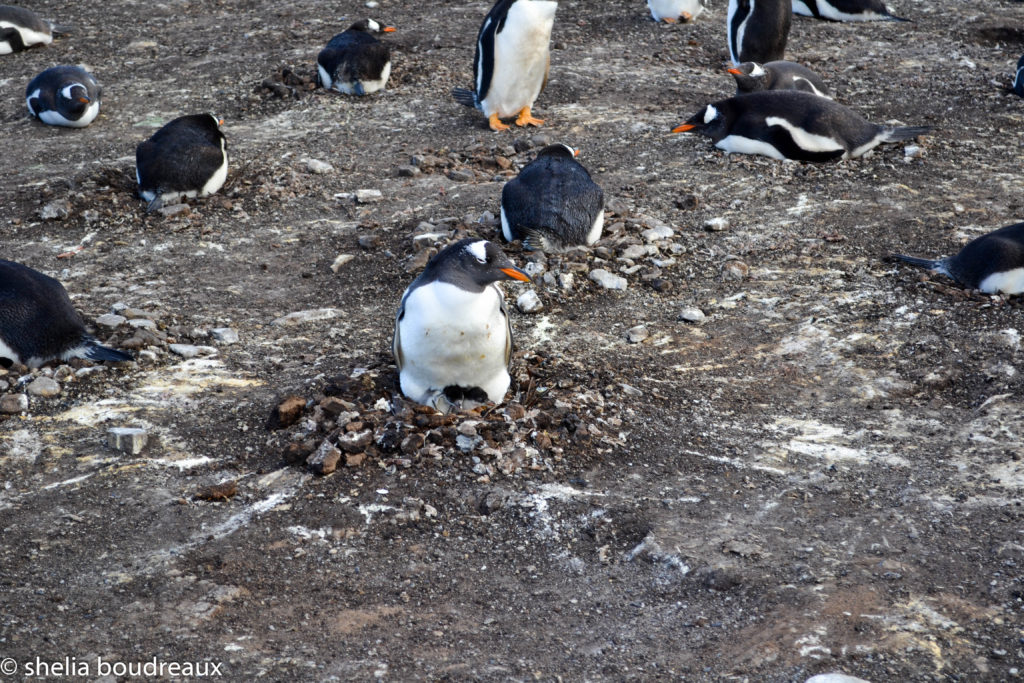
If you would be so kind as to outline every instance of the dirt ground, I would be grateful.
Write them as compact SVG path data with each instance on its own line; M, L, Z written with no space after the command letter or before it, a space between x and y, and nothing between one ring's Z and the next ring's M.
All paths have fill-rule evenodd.
M893 250L937 258L981 233L1024 219L1021 160L1024 101L1003 91L1024 45L1024 5L1011 1L893 0L894 10L914 23L838 24L795 18L787 54L821 74L844 102L877 123L936 126L935 134L911 144L885 145L864 159L817 165L725 156L700 137L667 133L703 105L732 94L720 0L692 25L654 25L642 0L561 1L554 30L551 81L534 108L546 126L497 134L447 93L471 82L474 35L490 3L429 0L413 3L111 1L102 3L35 2L38 12L74 29L50 46L2 58L0 81L5 170L0 176L0 255L59 277L100 338L137 354L138 362L91 371L85 364L0 376L7 395L44 373L58 378L62 392L0 419L0 656L12 681L53 662L105 681L100 663L213 663L228 680L797 680L837 670L873 681L1014 679L1024 667L1024 489L1021 301L965 292L944 279L884 260ZM432 250L467 233L500 240L495 221L501 187L547 140L573 144L607 196L606 237L593 250L545 259L510 245L512 259L533 269L543 311L514 314L513 390L502 408L445 420L401 401L388 346L398 297ZM232 166L224 191L177 216L147 215L134 193L134 147L170 118L208 110L224 117ZM311 89L314 56L332 35L366 14L395 26L392 82L383 94L358 100ZM104 86L102 114L84 131L49 128L28 119L22 92L31 76L58 62L87 65ZM108 428L142 427L149 444L136 456L108 446ZM624 291L603 290L587 276L599 267L626 278ZM342 459L326 477L315 453L338 442ZM274 407L295 395L300 413L271 421ZM95 323L113 311L126 322ZM509 285L511 302L529 287Z

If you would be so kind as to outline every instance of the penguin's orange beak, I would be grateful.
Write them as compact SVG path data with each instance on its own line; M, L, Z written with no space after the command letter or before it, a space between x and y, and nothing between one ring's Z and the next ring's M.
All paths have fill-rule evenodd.
M392 26L386 26L382 28L382 32L387 33L395 32L396 28Z
M78 101L82 103L87 103L91 102L90 98L87 97L87 96L83 96L78 98Z
M728 73L736 75L744 75L743 72L736 68L728 68L727 71Z
M224 120L223 118L219 118L218 121L218 125L221 126L224 124Z
M670 132L676 133L680 133L687 132L696 128L697 126L694 124L685 123L678 126Z
M532 282L530 278L526 273L515 267L510 267L508 268L501 268L500 270L511 279L528 282Z
M576 157L580 156L581 154L581 150L577 148L573 150L575 151L574 152L573 156Z

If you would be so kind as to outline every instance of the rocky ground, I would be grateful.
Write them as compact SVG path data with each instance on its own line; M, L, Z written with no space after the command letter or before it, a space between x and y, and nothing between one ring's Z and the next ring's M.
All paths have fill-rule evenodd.
M1020 301L964 291L941 278L884 260L891 251L943 256L981 233L1022 219L1022 100L1003 91L1024 45L1024 6L1005 1L895 0L894 10L914 23L838 24L795 19L788 54L819 72L844 102L878 123L936 126L934 135L841 163L815 165L722 155L705 138L667 133L703 105L731 94L721 1L691 25L655 26L641 0L561 1L553 37L551 82L534 110L547 126L495 134L447 93L471 82L473 42L487 2L351 3L172 2L36 3L38 11L74 29L51 46L2 58L0 110L5 143L0 254L59 277L99 337L138 356L132 364L0 370L0 587L0 653L19 668L72 658L95 680L102 662L215 662L230 680L465 679L651 679L796 681L838 670L870 680L1008 680L1023 669L1024 555ZM545 258L510 245L511 258L537 275L532 286L508 286L512 301L531 290L538 300L514 311L513 387L505 405L444 418L402 400L388 346L402 289L437 248L465 234L500 239L494 218L501 186L549 140L571 143L607 194L606 237L592 250ZM134 146L175 115L206 111L223 115L232 157L228 183L219 196L148 216L134 193ZM333 34L366 14L394 25L394 71L388 91L362 100L312 89L314 55ZM86 64L104 85L103 113L85 130L55 130L27 119L23 87L39 70L57 63Z

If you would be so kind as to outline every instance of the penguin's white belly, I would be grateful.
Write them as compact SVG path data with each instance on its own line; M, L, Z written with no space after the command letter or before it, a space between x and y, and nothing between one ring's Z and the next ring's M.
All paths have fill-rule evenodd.
M557 3L551 0L519 0L509 10L503 30L495 36L494 57L494 69L488 90L480 103L483 113L488 116L494 113L503 118L517 115L523 108L532 106L542 88L547 70L549 55L549 44Z
M228 169L228 157L226 153L224 140L222 138L221 143L223 161L220 166L203 186L200 191L200 196L207 196L216 192L223 186L226 180Z
M781 160L787 159L779 150L769 143L764 141L733 134L726 137L714 144L728 153L733 153L757 155L762 155Z
M988 293L1018 294L1024 292L1024 268L1016 268L1011 270L992 274L980 282L978 289L983 292Z
M37 31L24 27L15 25L10 22L4 21L0 21L0 29L9 28L13 28L20 34L22 42L26 47L38 44L50 44L53 40L51 34ZM0 44L0 55L13 53L13 49L9 42L5 41Z
M875 21L881 19L885 16L877 12L871 11L855 14L845 13L834 7L826 1L818 3L818 8L822 17L830 20L842 22Z
M792 10L794 14L804 16L813 17L814 15L809 6L802 0L792 0ZM815 2L815 0L807 0L810 2Z
M71 120L67 119L59 112L55 110L49 110L41 112L37 114L41 121L49 125L71 127L86 127L97 117L100 107L99 101L94 101L86 109L83 115L78 119Z
M677 19L685 13L689 14L691 19L695 19L703 12L704 8L701 0L648 0L648 6L652 16L657 21L661 21L665 19Z
M0 358L6 358L11 360L16 363L22 363L22 360L16 352L1 339L0 340Z
M400 374L400 382L403 393L419 403L428 404L447 386L480 387L492 402L501 402L510 383L505 356L508 332L505 318L500 309L501 295L496 287L490 286L481 293L470 293L446 283L435 282L415 289L405 302L405 314L398 324L401 350L404 361Z

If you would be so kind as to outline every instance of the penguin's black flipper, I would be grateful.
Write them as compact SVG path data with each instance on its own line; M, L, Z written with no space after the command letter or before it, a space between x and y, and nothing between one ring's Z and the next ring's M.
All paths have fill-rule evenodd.
M134 360L134 357L130 354L125 352L100 345L96 340L91 338L86 341L88 348L84 355L88 360L100 361L122 362Z
M456 102L468 107L475 108L477 107L477 103L476 94L471 90L457 87L452 89L452 95Z
M905 127L899 127L886 130L884 142L892 142L910 140L922 135L928 135L934 128L930 126L909 126Z

